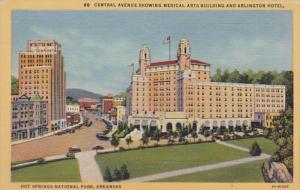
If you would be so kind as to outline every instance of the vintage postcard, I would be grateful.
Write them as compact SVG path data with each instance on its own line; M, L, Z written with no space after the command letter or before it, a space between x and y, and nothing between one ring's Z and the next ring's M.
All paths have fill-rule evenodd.
M299 178L299 148L300 130L293 126L299 125L299 63L300 5L298 1L189 1L153 0L124 1L81 0L7 1L0 1L1 37L1 58L0 161L0 189L4 190L91 189L99 190L126 189L195 189L280 189L295 190L300 187Z

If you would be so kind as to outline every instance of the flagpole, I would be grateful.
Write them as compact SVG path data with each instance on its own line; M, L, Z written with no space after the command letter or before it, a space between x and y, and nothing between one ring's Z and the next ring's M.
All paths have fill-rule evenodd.
M132 63L132 69L133 67L132 73L132 77L134 74L134 63Z
M170 36L169 43L169 60L171 60L171 38Z

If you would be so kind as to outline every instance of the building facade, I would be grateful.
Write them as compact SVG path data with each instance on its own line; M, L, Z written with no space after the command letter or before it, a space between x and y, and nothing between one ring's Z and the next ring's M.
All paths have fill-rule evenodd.
M107 114L111 113L113 106L113 99L110 97L106 97L102 99L102 114Z
M76 124L80 122L80 116L79 112L67 112L66 116L67 126L73 126L71 125Z
M28 41L27 46L27 51L19 52L19 94L25 94L30 97L35 95L39 95L42 99L48 102L48 109L49 131L53 131L62 128L66 126L65 104L66 100L66 74L64 70L64 58L62 54L61 45L55 41L51 40L39 40L35 41Z
M91 98L82 98L78 99L78 100L80 108L80 110L91 110L96 109L98 104L99 104L99 100Z
M259 123L260 125L260 126L268 128L273 128L275 126L273 122L273 119L278 119L279 116L280 118L280 112L256 112L254 117L254 121Z
M190 124L196 127L205 126L211 128L218 127L241 126L250 126L252 120L254 120L254 113L259 112L279 112L285 109L285 86L235 83L211 82L210 69L210 64L191 58L191 50L189 41L185 38L180 40L177 53L177 59L157 62L151 62L150 50L147 45L143 45L140 51L139 62L139 67L132 77L130 85L127 90L126 115L128 123L137 126L149 126L153 128L160 128L162 131L171 130Z
M77 103L73 104L67 104L66 107L66 113L79 113L80 112L80 108L79 104L75 104Z
M12 124L11 137L12 141L27 139L33 138L44 134L48 132L48 104L46 100L42 100L42 98L36 95L31 97L25 95L21 95L17 100L11 102L12 108Z
M125 104L125 100L126 102L125 98L121 97L117 98L113 98L113 107L122 106L126 105Z

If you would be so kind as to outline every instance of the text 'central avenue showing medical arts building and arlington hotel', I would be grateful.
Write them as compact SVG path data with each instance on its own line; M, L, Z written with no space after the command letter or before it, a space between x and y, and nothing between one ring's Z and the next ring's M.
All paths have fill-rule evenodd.
M177 59L157 62L151 62L150 48L146 44L141 48L139 58L139 68L132 76L130 85L127 89L128 95L126 105L127 123L143 128L150 125L150 129L160 128L162 131L175 130L184 126L189 125L198 128L201 126L211 128L245 126L250 126L252 121L261 115L272 114L276 114L285 109L285 86L281 85L270 85L216 82L211 82L210 69L210 64L192 58L190 44L188 39L182 38L179 43L177 53Z

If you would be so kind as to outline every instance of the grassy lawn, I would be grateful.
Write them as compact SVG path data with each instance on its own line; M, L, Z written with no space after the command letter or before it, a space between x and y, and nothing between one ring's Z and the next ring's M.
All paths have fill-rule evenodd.
M77 160L75 159L71 159L73 160L66 160L47 163L33 166L29 166L24 168L17 169L12 171L12 181L15 182L77 182L81 181L79 169Z
M262 150L262 152L269 154L273 154L278 148L272 141L263 137L259 137L257 138L241 139L237 140L225 141L227 142L244 147L250 149L252 145L256 140Z
M204 172L200 172L192 174L180 176L159 180L158 182L264 182L261 172L261 167L264 161L262 159L261 161L257 161L245 164L242 164L226 168L212 170Z
M174 146L154 148L149 148L141 150L136 150L123 152L111 153L96 156L96 159L100 167L103 174L105 170L108 166L112 172L117 166L119 168L122 164L126 164L128 169L130 173L131 178L153 174L168 171L179 169L208 164L248 157L250 155L246 152L241 151L215 143L204 143L202 144L178 145Z

